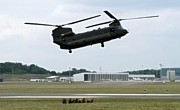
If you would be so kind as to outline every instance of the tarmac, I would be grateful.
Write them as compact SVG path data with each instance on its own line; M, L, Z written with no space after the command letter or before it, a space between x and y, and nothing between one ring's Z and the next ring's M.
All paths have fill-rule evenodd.
M0 99L55 99L59 98L57 99L70 98L95 98L93 99L100 98L127 98L144 99L180 99L180 94L33 94L17 93L1 93L0 95Z

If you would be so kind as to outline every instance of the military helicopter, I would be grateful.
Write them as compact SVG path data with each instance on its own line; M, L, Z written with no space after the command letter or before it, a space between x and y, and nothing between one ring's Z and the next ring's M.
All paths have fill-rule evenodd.
M108 11L104 11L105 14L109 16L112 20L110 21L100 23L88 26L85 28L89 28L101 25L108 24L109 24L109 27L101 28L103 29L98 28L98 29L82 33L75 34L72 30L72 28L68 28L63 26L70 25L84 21L99 17L102 15L98 15L80 20L72 22L66 24L58 25L46 24L36 23L32 23L26 22L25 24L35 25L50 26L56 27L53 31L52 29L53 42L61 47L59 48L61 49L65 49L69 50L69 53L72 53L72 49L80 48L86 46L100 43L102 48L103 46L104 48L104 42L106 42L114 39L123 37L124 36L128 33L128 31L122 27L120 21L126 20L141 19L147 18L160 17L158 16L151 16L139 17L123 19L118 19Z

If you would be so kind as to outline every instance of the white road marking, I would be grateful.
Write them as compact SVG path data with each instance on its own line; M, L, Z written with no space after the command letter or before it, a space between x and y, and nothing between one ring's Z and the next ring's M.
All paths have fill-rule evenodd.
M180 94L8 94L10 95L6 94L0 94L0 98L25 98L30 99L30 98L36 99L38 98L40 99L47 98L49 99L54 98L52 99L61 98L59 99L64 98L143 98L152 99L150 98L159 99L163 99L161 98L170 99L180 99Z

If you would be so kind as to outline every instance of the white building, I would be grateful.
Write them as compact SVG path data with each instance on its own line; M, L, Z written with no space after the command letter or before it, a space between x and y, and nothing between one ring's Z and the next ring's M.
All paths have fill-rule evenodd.
M30 82L45 82L47 80L43 79L30 79Z
M180 68L161 68L160 73L160 79L163 80L172 80L170 81L175 80L180 80Z
M155 75L129 75L129 80L139 81L150 80L155 80Z
M79 74L75 74L73 75L74 79L74 81L87 82L113 82L124 81L128 81L128 79L129 73L81 73Z
M59 76L48 76L50 77L46 77L46 81L49 82L58 82L60 78Z
M58 79L62 82L69 82L73 81L73 77L60 77L60 79Z
M175 70L167 70L167 79L171 81L175 81Z

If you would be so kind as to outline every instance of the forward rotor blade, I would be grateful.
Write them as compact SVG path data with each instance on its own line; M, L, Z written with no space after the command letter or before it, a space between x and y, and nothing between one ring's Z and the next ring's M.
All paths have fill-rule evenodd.
M151 16L139 17L132 18L122 19L117 19L120 21L124 20L128 20L141 19L150 18L159 17L159 15L155 15L157 16Z
M94 27L97 26L107 24L113 22L111 21L106 21L108 22L104 22L92 25L85 27L86 28Z
M48 26L58 27L60 25L54 25L48 24L36 23L31 23L27 22L23 24L33 25L37 25Z
M111 18L117 20L115 16L113 16L110 12L106 11L103 11Z
M31 23L27 22L23 24L34 25L48 26L59 27L67 25L69 25L81 22L87 20L95 18L100 16L102 15L97 15L92 17L91 17L80 20L73 22L65 24L59 25L46 24L38 23Z
M77 23L91 19L101 16L102 15L98 15L91 17L80 20L69 23L61 25L60 26L70 25L73 24Z

